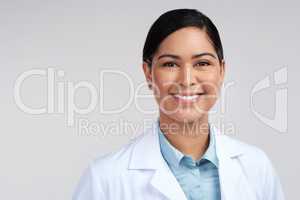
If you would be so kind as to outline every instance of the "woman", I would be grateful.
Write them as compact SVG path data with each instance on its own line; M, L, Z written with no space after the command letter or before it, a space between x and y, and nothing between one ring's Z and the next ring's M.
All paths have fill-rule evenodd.
M175 9L167 12L160 16L152 26L147 36L143 51L143 70L150 89L152 89L159 107L159 118L149 129L128 144L117 151L99 158L89 165L83 176L73 196L73 200L122 200L152 200L156 199L185 200L276 200L284 199L280 183L270 161L264 152L257 148L230 138L209 123L208 118L208 113L216 101L224 78L225 66L221 41L216 27L207 16L194 9Z

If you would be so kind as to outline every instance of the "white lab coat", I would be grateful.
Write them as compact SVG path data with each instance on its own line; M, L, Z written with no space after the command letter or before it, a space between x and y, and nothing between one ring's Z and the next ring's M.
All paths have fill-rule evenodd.
M73 200L187 200L184 193L179 184L161 155L157 131L158 125L154 122L153 125L142 134L134 139L129 143L118 150L94 160L85 171L73 194ZM213 130L211 133L215 137L216 145L216 150L219 161L219 174L222 200L284 200L284 196L282 190L281 185L274 169L270 161L264 152L256 147L240 142L221 133L216 127L212 126Z

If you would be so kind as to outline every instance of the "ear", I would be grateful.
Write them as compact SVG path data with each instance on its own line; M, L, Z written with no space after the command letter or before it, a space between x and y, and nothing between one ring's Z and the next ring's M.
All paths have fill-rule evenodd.
M143 69L146 80L149 86L150 85L151 85L153 80L152 77L152 69L149 63L148 63L144 61L143 62ZM150 89L152 88L150 87L149 87Z

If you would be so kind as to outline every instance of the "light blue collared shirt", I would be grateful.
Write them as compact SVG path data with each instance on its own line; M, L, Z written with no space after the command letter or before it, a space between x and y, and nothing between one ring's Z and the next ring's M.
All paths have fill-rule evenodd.
M188 200L220 200L221 198L219 179L218 166L218 159L216 154L215 145L215 141L214 134L211 134L212 129L209 123L209 128L210 132L209 137L209 145L207 149L202 158L196 161L189 155L185 155L174 147L175 146L171 145L165 136L162 132L160 128L158 128L161 152L169 167L173 173L184 192Z

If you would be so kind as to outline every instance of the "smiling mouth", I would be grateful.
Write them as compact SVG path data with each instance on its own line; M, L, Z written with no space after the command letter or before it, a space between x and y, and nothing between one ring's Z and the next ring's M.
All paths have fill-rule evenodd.
M200 97L201 96L205 94L203 93L197 93L193 94L170 94L178 101L184 103L188 103L197 101Z

